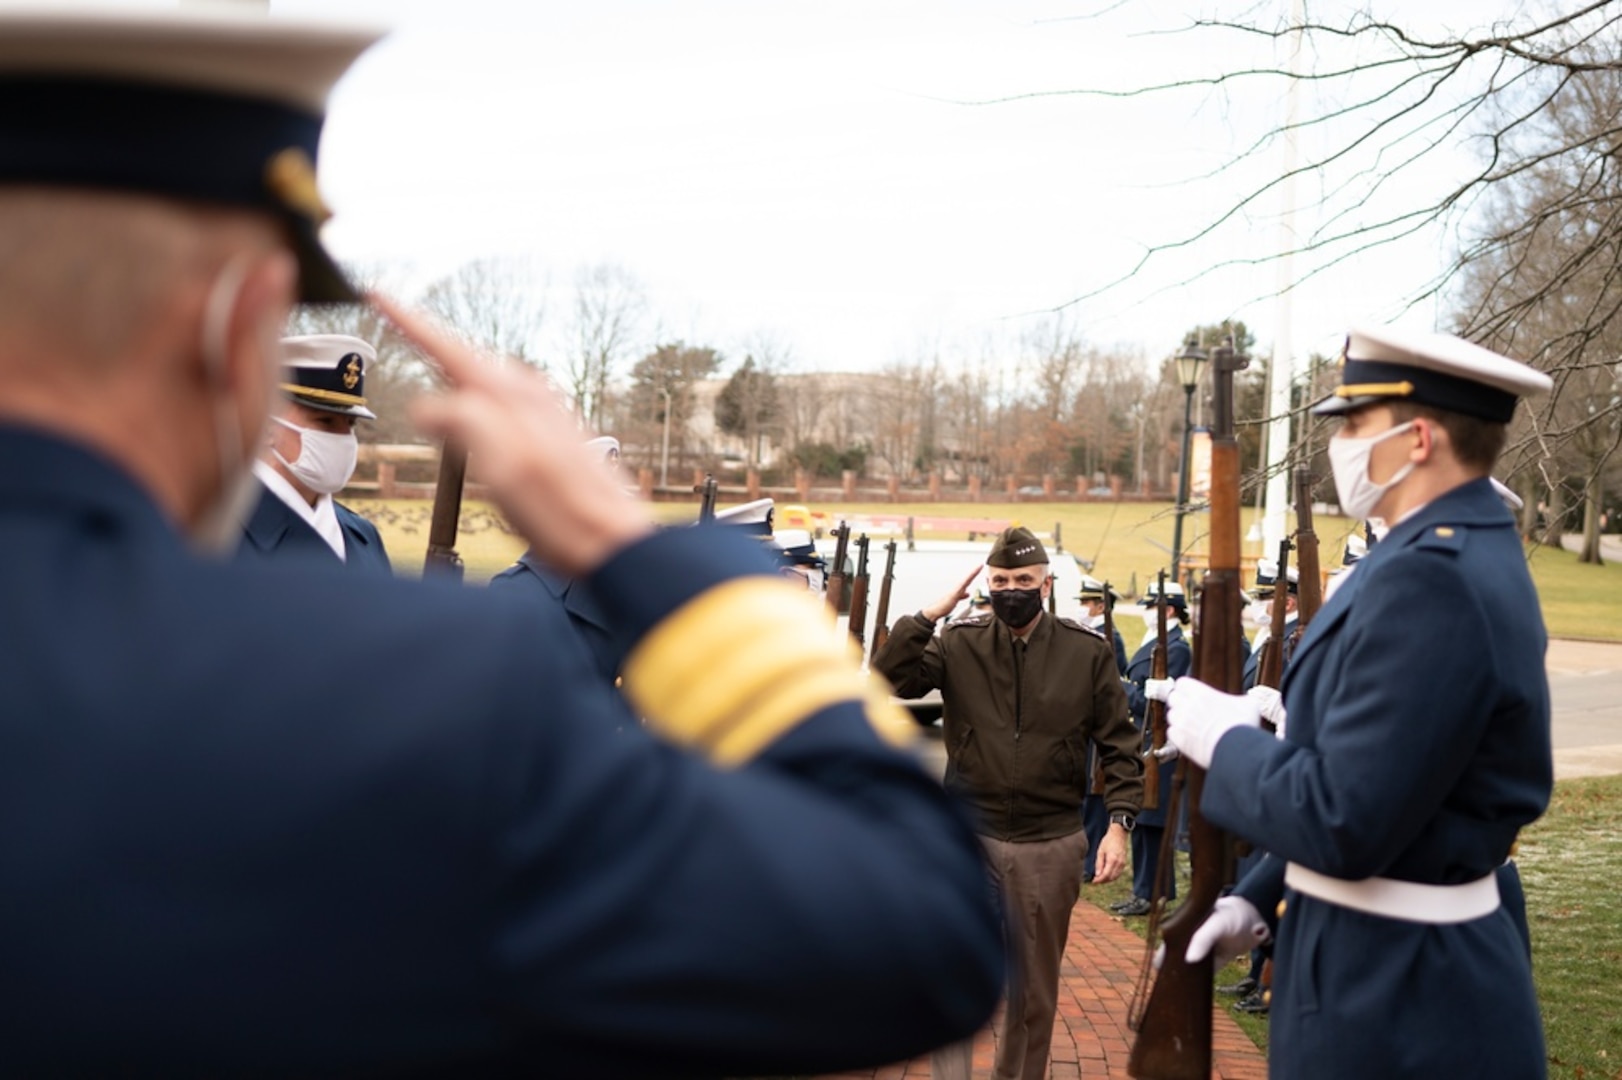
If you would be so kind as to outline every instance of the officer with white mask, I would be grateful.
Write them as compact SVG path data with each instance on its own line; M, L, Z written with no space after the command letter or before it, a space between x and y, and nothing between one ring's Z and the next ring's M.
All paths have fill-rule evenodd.
M375 362L376 352L368 342L346 335L327 334L282 338L284 399L268 427L264 447L253 468L262 489L255 510L244 527L245 541L239 550L243 558L332 557L361 572L390 572L391 566L382 541L374 525L333 498L351 479L359 456L354 424L377 417L366 405L364 381L367 369Z

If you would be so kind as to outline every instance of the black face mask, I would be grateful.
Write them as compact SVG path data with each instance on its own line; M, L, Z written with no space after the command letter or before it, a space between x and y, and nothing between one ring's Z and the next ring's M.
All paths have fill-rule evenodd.
M996 617L1015 630L1023 628L1040 614L1042 605L1041 586L1028 589L1003 589L991 591L989 595L991 608Z

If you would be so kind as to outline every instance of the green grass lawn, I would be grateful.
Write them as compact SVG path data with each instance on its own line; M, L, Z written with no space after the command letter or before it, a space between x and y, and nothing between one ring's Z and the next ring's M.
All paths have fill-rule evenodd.
M981 503L813 505L830 522L872 515L973 518L1016 521L1049 536L1058 525L1066 553L1093 563L1092 575L1108 580L1124 593L1137 594L1167 564L1174 524L1171 503ZM1545 619L1552 636L1622 641L1622 564L1580 565L1572 553L1546 548L1532 550L1529 563L1543 603ZM487 503L465 503L458 545L470 581L483 581L510 564L523 552L525 545ZM431 506L420 500L356 500L352 507L378 524L397 570L407 574L421 573ZM1340 517L1321 517L1315 524L1325 570L1339 565L1345 537L1354 531L1353 523ZM666 523L690 522L696 515L696 503L654 504L654 516ZM1194 552L1204 552L1207 514L1191 514L1185 518L1185 540ZM1245 555L1263 555L1260 540L1244 544ZM1247 507L1242 522L1248 528L1256 513Z
M1573 779L1557 783L1548 813L1523 832L1516 857L1527 893L1528 918L1533 940L1534 974L1544 1022L1551 1078L1577 1080L1622 1077L1622 897L1616 888L1616 873L1622 866L1622 777ZM1108 885L1083 887L1083 899L1104 907L1131 894L1129 876ZM1267 1019L1229 1011L1259 1047L1266 1047ZM1241 961L1217 974L1217 985L1235 982L1247 972ZM1178 855L1179 891L1186 890L1188 870L1186 855ZM1141 935L1145 932L1145 918L1123 920ZM1225 1007L1233 1000L1218 998Z

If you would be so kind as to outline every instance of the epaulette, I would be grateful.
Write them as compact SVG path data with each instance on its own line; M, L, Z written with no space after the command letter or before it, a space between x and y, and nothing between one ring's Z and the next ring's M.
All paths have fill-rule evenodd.
M985 626L993 616L988 612L974 612L950 620L946 623L944 628L948 629L967 626Z
M1078 630L1091 635L1101 640L1107 640L1101 630L1077 622L1067 617L1056 617L1056 621L1060 624L1074 630Z
M1414 542L1414 546L1424 549L1445 551L1451 554L1456 554L1462 551L1467 534L1467 529L1461 526L1451 525L1438 525L1428 529Z

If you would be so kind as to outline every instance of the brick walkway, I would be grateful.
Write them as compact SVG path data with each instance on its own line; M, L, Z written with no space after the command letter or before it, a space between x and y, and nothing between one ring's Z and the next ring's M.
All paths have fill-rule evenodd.
M1134 1036L1126 1024L1127 1010L1144 952L1143 940L1093 903L1082 900L1074 910L1061 983L1050 1066L1052 1080L1127 1080L1127 1058ZM1213 1080L1266 1080L1266 1059L1229 1016L1219 996L1214 1019ZM837 1074L846 1080L909 1080L931 1076L928 1056L874 1070ZM981 1030L975 1044L974 1073L977 1078L990 1077L994 1051L993 1031Z

